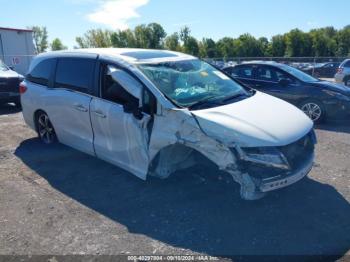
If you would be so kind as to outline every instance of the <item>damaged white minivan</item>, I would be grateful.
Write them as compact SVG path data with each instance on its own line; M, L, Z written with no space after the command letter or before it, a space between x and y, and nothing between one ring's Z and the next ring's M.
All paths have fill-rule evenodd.
M241 185L241 198L249 200L259 199L266 192L285 187L298 181L308 174L313 165L316 138L311 120L297 108L281 100L241 85L219 70L205 62L191 56L175 52L161 50L117 49L110 48L52 52L39 55L33 60L26 78L20 85L21 100L25 122L38 133L40 139L47 145L57 141L102 159L123 168L142 179L146 179L148 175L165 178L178 170L198 164L198 159L205 159L210 161Z

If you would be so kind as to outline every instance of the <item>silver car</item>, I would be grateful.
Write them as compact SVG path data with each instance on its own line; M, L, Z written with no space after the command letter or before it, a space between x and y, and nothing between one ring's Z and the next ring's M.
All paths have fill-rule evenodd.
M347 86L350 87L350 59L346 59L339 67L335 76L335 81L338 83L343 83Z

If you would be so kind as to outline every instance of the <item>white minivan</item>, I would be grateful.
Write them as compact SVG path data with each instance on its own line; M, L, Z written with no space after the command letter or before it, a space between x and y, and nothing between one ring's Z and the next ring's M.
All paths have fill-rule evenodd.
M165 178L177 170L210 161L241 185L241 197L248 200L259 199L266 192L285 187L298 181L308 174L313 165L316 138L311 120L299 109L281 100L241 85L224 73L207 63L189 55L163 50L121 49L110 48L52 52L39 55L33 60L26 78L20 85L21 100L25 122L38 133L40 139L47 144L57 141L116 165L145 180L149 175Z

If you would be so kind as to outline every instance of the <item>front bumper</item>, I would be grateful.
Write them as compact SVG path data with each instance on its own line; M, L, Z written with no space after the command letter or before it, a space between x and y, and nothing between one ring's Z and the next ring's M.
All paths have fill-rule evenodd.
M280 175L273 177L262 179L259 186L258 187L261 192L267 192L286 187L297 182L306 176L311 170L313 166L314 160L314 154L312 154L305 162L305 163L296 170L295 170L286 176L287 175Z

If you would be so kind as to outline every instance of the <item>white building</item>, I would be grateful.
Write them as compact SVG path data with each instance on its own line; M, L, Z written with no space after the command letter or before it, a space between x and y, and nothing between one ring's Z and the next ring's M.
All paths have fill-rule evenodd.
M14 70L21 74L25 74L29 67L30 62L32 58L35 54L35 49L33 41L33 30L24 29L6 28L0 27L0 59L6 64L14 68Z

